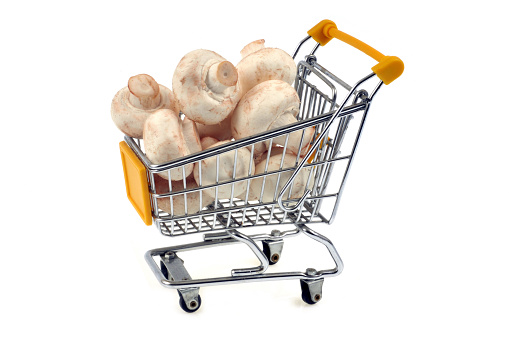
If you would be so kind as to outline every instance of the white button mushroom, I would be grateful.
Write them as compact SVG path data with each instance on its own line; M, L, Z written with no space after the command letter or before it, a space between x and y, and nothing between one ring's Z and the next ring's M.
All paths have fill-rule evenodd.
M253 180L250 185L249 200L258 200L264 203L268 203L277 200L278 195L293 173L293 171L288 171L280 174L278 183L278 172L265 176L265 183L263 183L264 177L259 177ZM277 171L281 169L293 168L297 166L297 157L292 154L286 153L283 160L283 148L272 148L268 164L265 152L265 157L256 166L255 175ZM291 186L284 195L282 199L297 199L303 196L306 189L312 189L314 182L314 176L309 177L312 173L311 167L303 167L299 173L295 178ZM263 196L261 196L262 192L263 185ZM291 196L289 194L291 189ZM276 192L277 185L277 194Z
M143 127L146 120L152 113L159 109L167 108L178 111L175 99L171 90L157 83L151 76L144 74L140 74L130 78L128 82L128 86L120 90L115 96L112 102L111 109L111 116L116 126L125 134L131 137L142 139L143 135Z
M250 54L259 50L265 48L265 40L263 39L258 39L260 40L256 40L246 45L241 51L241 57L244 58Z
M215 199L202 192L201 195L201 204L200 201L200 191L195 191L190 193L175 195L171 197L158 198L158 208L174 216L180 216L185 215L185 209L187 203L187 214L189 215L197 213L203 208L212 203ZM186 186L184 190L184 181L172 181L171 184L171 192L182 192L186 190L196 189L198 186L192 177L191 177L186 180ZM154 176L155 182L156 193L161 194L170 192L169 187L169 181L156 175Z
M191 52L185 55L178 64L173 76L172 83L174 94L179 103L179 107L183 113L195 122L207 125L212 125L217 124L228 117L233 110L240 99L240 93L237 87L237 71L233 65L218 54L208 50L200 49Z
M249 169L251 154L249 150L245 148L238 149L219 154L219 164L216 156L212 156L201 161L201 175L200 172L200 165L195 165L193 174L196 182L201 182L202 186L206 186L242 178L249 176ZM232 191L232 184L226 184L218 187L218 199L230 199ZM247 192L247 180L234 183L234 190L233 197L238 196ZM204 189L204 193L215 198L216 188ZM227 143L231 141L222 141L210 146L209 148L216 147ZM254 172L254 163L251 167L251 172Z
M189 154L200 152L202 149L200 136L195 122L186 117L182 120L182 134L184 139L184 143L185 143L189 150Z
M215 144L219 142L219 140L215 138L208 136L204 137L202 137L200 141L202 148L202 149L206 149Z
M299 112L299 107L300 101L297 93L292 86L285 82L280 80L270 80L261 83L252 88L240 101L233 113L231 126L233 137L238 140L239 139L297 122L296 116ZM307 128L303 131L295 131L288 136L287 149L290 153L297 154L301 147L301 155L305 154L313 137L314 132L314 128ZM264 143L258 143L255 147L255 156L263 153L268 145L268 140ZM286 141L286 135L274 138L273 144L284 145Z
M143 132L145 152L148 159L155 164L162 164L193 153L201 151L201 145L199 136L194 122L188 119L181 120L176 112L168 109L161 109L153 113L146 121ZM192 162L191 164L171 170L171 181L183 180L184 176L184 169L186 178L192 173L194 165ZM159 174L168 180L168 172L163 172Z
M277 48L265 48L263 38L250 43L242 49L241 54L243 58L237 65L240 90L243 96L253 87L262 82L269 80L281 80L286 82L292 84L296 76L296 65L292 57L282 50Z
M196 123L197 128L200 135L200 137L212 137L217 139L221 141L226 140L232 140L231 125L231 119L232 113L227 118L217 124L211 125L207 125Z

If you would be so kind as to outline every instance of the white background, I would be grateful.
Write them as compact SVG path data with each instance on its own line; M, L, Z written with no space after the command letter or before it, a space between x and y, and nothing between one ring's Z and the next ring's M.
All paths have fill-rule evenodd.
M0 9L1 58L0 88L2 107L1 224L0 335L4 337L50 336L55 337L86 337L211 336L311 335L353 337L501 337L509 336L508 215L508 109L506 104L508 67L506 5L504 1L300 1L284 2L271 0L251 2L89 1L48 1L2 2ZM402 77L389 86L384 86L375 98L334 225L314 227L333 240L346 265L341 276L325 280L322 302L310 307L301 301L298 280L202 288L203 307L192 316L179 309L177 292L161 287L142 258L146 250L200 238L166 238L142 223L126 198L118 146L123 137L110 119L110 101L132 74L147 73L168 87L174 68L184 54L199 47L214 50L236 64L240 59L239 49L252 40L264 38L267 46L278 47L291 53L310 27L325 18L335 21L339 28L374 46L383 53L401 57L407 66ZM318 51L319 61L340 76L344 70L350 83L369 73L374 61L335 40ZM193 276L212 271L214 261L226 270L246 264L231 246L225 251L192 255L186 261ZM296 239L295 245L286 243L281 263L300 270L310 266L329 267L321 248L307 247ZM292 263L291 252L296 253L297 263Z

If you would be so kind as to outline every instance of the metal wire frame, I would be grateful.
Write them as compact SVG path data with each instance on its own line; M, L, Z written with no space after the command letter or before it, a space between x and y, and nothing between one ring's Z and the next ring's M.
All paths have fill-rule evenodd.
M342 81L316 62L315 57L308 57L306 62L299 62L295 88L301 99L300 111L298 116L299 122L193 154L168 163L155 165L146 158L141 141L125 136L125 140L145 165L151 190L153 218L162 234L170 236L238 227L285 224L331 223L335 216L342 191L367 113L371 99L381 86L380 82L370 97L365 91L356 89L375 74L369 75L352 87ZM267 164L263 173L254 175L252 171L255 165L253 153L255 145L263 143L267 145L267 158L269 157L276 139L283 137L286 141L278 146L282 151L281 162L278 170L268 171ZM291 133L302 133L297 153L301 153L303 147L304 129L314 128L312 147L303 159L296 158L294 167L282 167L288 150L288 140ZM186 177L185 165L193 164L198 167L197 188L187 188L186 180L183 180L183 190L174 190L171 178L172 170L181 169ZM357 131L352 149L341 157L341 146L346 135L350 121L355 113L361 114L361 122ZM347 161L346 168L336 192L326 194L334 164L339 161ZM219 166L221 155L233 152L233 176L228 180L219 180ZM303 198L290 198L296 178L300 171L308 169L309 173L306 182L305 190L310 192ZM204 185L202 179L202 160L215 158L216 175L214 184ZM248 148L251 154L247 176L236 177L238 153L241 148ZM275 194L272 202L261 202L267 177L277 175ZM168 173L168 193L156 193L154 176L164 172ZM261 191L259 201L253 201L248 198L250 186L256 178L262 180ZM188 195L194 193L199 193L200 212L188 213ZM336 88L333 82L348 90L348 94L341 105L336 104ZM182 215L174 215L174 199L183 195L185 213ZM334 200L334 207L329 217L319 213L325 199ZM205 190L214 189L214 202L203 206ZM235 196L235 186L247 182L247 189L243 196ZM222 187L230 187L230 198L219 198L217 190ZM170 198L170 211L160 209L158 203L163 198ZM318 81L329 90L328 96L312 81ZM291 174L291 178L283 182L280 175ZM337 127L330 129L335 121L339 121ZM288 190L287 198L283 199L283 195ZM308 162L314 152L314 158ZM285 207L292 203L294 207Z

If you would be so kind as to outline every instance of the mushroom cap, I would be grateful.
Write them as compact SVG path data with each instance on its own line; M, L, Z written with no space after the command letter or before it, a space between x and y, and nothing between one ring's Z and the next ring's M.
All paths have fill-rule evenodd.
M293 173L293 171L288 171L280 174L276 172L265 176L265 184L263 176L254 179L250 185L249 200L259 200L264 203L270 203L277 199L278 195ZM295 155L287 152L284 157L281 148L272 149L267 165L267 158L262 159L256 166L255 171L255 175L261 174L265 173L266 165L267 167L267 172L279 171L281 167L283 169L296 167L299 161ZM283 200L292 199L296 199L302 197L306 189L306 184L308 189L312 188L314 184L314 176L310 176L308 185L308 177L312 172L311 167L303 167L299 173L295 178L291 188L291 196L290 194L290 187L283 196ZM262 184L263 186L263 196L260 196L262 192ZM276 185L277 187L277 195L276 192ZM278 182L279 175L279 184Z
M159 84L160 103L154 109L147 109L136 107L131 102L129 97L133 95L127 86L118 91L112 100L111 111L111 117L116 126L125 134L131 137L140 139L143 138L143 129L146 119L153 113L159 109L167 108L178 112L178 107L174 96L171 90L162 85Z
M248 55L261 49L265 48L265 40L263 39L258 39L260 40L256 40L246 45L241 51L241 57L244 58Z
M258 84L268 80L281 80L286 82L292 84L296 76L297 68L295 62L291 56L283 50L276 48L262 48L246 55L237 65L240 91L244 95L252 88ZM245 48L251 45L250 43Z
M290 114L295 117L299 112L299 107L300 101L297 93L293 87L284 81L278 80L268 80L257 85L247 92L239 102L232 115L232 119L231 126L232 134L235 139L240 139L270 130L274 122L284 114ZM263 143L258 143L255 147L255 155L265 151L265 147Z
M193 121L186 117L182 121L182 130L184 141L188 148L190 154L196 153L201 151L202 149L200 136L198 131L197 124Z
M219 142L219 140L215 138L208 136L204 136L206 137L201 138L200 142L202 147L202 149L206 149L215 144Z
M187 203L187 214L189 215L197 213L205 207L212 203L214 199L205 193L198 191L177 195L170 197L158 198L157 201L160 209L174 216L180 216L185 215L185 208ZM186 181L186 189L184 189L184 181L172 181L172 192L179 192L198 188L198 185L191 176ZM156 193L161 194L170 192L169 187L169 181L156 175L154 176L155 182ZM201 203L200 200L200 194L201 196Z
M228 86L218 86L224 89L218 92L211 89L207 84L207 78L211 67L222 63L223 67L217 67L226 71L236 71L233 65L229 67L225 59L215 52L202 49L198 49L187 54L182 58L177 66L173 76L172 83L174 94L179 103L179 107L183 113L195 122L207 125L212 125L217 124L229 116L240 99L240 92L236 85ZM224 81L219 78L218 81Z
M268 150L254 157L254 161L255 165L257 165L263 161L265 161L267 157L269 154ZM284 149L283 147L275 146L273 146L270 150L270 156L274 156L279 155L283 153Z
M161 109L153 113L146 121L143 132L145 152L148 159L155 164L161 164L166 163L181 157L189 155L197 151L201 151L201 146L194 122L192 121L183 122L179 117L177 113L169 109ZM192 163L182 167L172 169L170 174L172 181L183 180L185 170L185 177L189 176L192 172L194 164ZM162 177L168 179L168 172L158 173Z
M218 167L216 162L217 156L208 157L202 161L201 168L201 176L199 164L195 165L193 174L196 182L201 182L202 186L206 186L216 184L216 175L218 179L217 183L233 180L233 176L235 171L235 180L249 176L249 168L251 160L251 152L245 148L238 149L229 151L219 155L219 165ZM217 191L218 195L218 199L230 199L232 191L232 184L225 184L227 185L218 186ZM247 180L234 183L234 191L233 196L239 196L247 191ZM204 189L204 192L215 199L216 188ZM216 147L227 143L231 141L221 141L208 147ZM254 164L251 164L251 173L254 172ZM237 153L236 166L235 163L235 151ZM219 169L219 174L217 174L217 166Z
M211 125L207 125L196 123L199 134L201 138L206 137L212 137L220 141L227 140L232 140L231 125L231 121L232 113L229 116L217 124Z

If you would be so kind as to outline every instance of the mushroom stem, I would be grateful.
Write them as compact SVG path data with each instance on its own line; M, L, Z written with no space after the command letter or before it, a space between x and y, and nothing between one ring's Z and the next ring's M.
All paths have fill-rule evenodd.
M265 41L264 39L260 39L252 42L245 46L241 51L241 57L243 58L250 54L259 50L265 48L265 44L264 46Z
M128 88L130 92L129 101L134 107L142 109L151 109L155 108L160 104L161 98L159 87L158 83L150 76L146 74L140 74L130 78L128 82Z
M214 92L219 93L223 92L227 88L233 86L237 83L238 77L237 71L234 65L228 61L224 61L213 64L210 68L207 75L206 82L208 88Z

